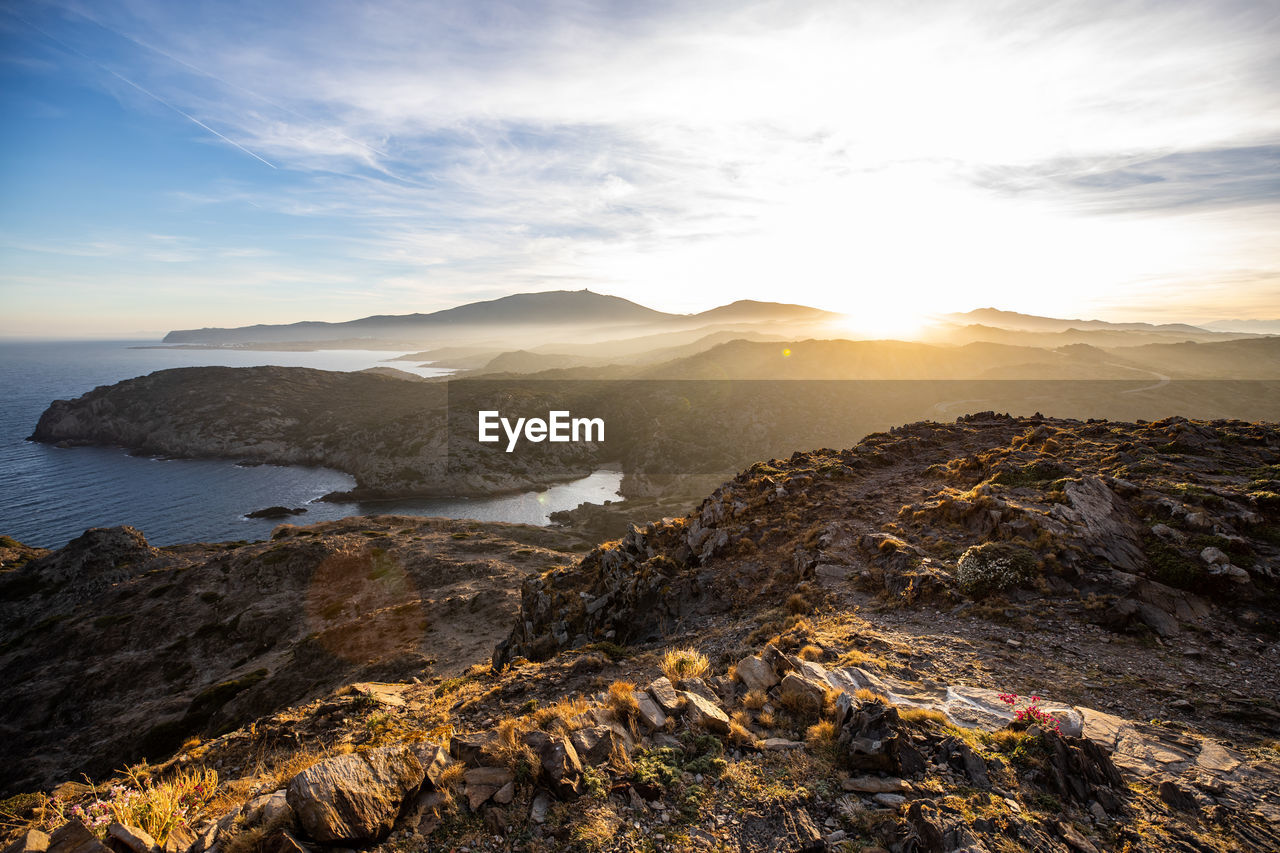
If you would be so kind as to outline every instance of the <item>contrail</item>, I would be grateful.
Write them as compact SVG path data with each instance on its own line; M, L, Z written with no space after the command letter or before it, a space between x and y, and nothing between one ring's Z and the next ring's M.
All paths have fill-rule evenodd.
M33 29L79 56L177 113L212 134L273 169L278 169L278 167L262 157L169 102L101 63L59 38L47 32L20 15L14 15Z
M101 68L126 83L176 112L207 131L254 158L274 169L279 168L250 150L204 123L172 104L166 101L143 87L113 70L95 62Z

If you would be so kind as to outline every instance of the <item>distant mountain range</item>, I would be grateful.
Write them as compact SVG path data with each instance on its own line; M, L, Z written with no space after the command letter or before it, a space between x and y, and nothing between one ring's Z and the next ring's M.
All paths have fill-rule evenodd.
M287 324L171 331L164 337L164 344L250 348L355 348L415 351L403 360L431 361L474 370L505 354L529 350L493 365L494 369L532 370L624 362L638 364L688 355L734 339L767 340L848 339L852 336L840 314L804 305L742 300L694 314L668 314L619 297L582 290L516 294L429 313L378 315L337 323L310 321ZM910 339L938 345L999 344L1024 347L1056 348L1077 344L1109 348L1193 342L1206 343L1257 337L1271 331L1271 321L1232 321L1214 329L1185 324L1120 323L1097 320L1051 318L989 308L944 315ZM1252 323L1258 331L1244 330Z
M660 312L622 298L581 290L516 294L489 301L476 302L427 314L377 315L340 323L309 321L290 324L170 331L163 343L220 345L237 344L367 342L416 344L511 333L524 340L533 331L539 342L546 342L548 334L565 333L584 327L600 332L641 334L688 328L715 327L725 324L818 323L836 319L840 315L807 306L742 300L695 314L685 315Z

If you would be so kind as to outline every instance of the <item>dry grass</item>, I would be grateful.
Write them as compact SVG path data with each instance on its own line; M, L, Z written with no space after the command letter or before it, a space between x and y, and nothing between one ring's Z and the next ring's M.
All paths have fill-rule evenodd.
M710 670L710 662L706 655L693 648L669 649L662 657L661 668L664 675L675 684L683 679L704 677Z
M935 709L919 708L904 708L899 711L899 715L902 720L911 723L922 723L927 721L937 723L941 725L948 725L949 721L945 714Z
M578 719L592 707L588 699L580 697L563 697L550 706L533 711L532 720L536 726L544 731L568 733L582 727L584 721Z
M639 710L637 701L634 695L635 689L635 684L628 681L620 680L612 683L607 690L606 704L619 721L628 722L636 719Z
M573 824L570 834L574 842L589 851L606 850L617 842L616 834L623 824L623 819L610 804L597 804L589 806Z
M758 710L768 703L768 697L765 691L757 689L752 689L747 692L743 698L742 703L745 708L752 710Z
M780 694L779 699L779 705L798 722L810 720L817 716L822 708L822 701L810 694L796 691Z
M809 644L804 646L798 653L798 657L803 660L810 661L820 661L824 655L823 649L813 644Z
M522 739L533 727L529 718L506 718L500 722L494 731L495 739L485 746L484 753L500 764L515 772L522 766L529 768L536 766L536 758L531 748Z
M439 808L442 815L458 810L459 798L465 779L466 765L461 762L452 762L443 768L438 778L436 790L442 795L442 801Z
M810 747L816 749L824 749L834 746L838 731L834 723L829 720L822 720L808 727L805 737Z
M855 693L855 698L860 702L871 702L876 701L887 705L892 704L889 699L882 694L872 691L866 688L859 688Z
M808 614L813 612L813 606L809 600L801 593L794 593L786 600L786 608L788 612L794 615L799 615Z

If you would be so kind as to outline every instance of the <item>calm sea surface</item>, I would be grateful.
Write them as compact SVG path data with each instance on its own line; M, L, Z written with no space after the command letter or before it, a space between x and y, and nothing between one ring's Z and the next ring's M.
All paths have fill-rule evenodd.
M272 505L307 506L308 513L284 520L303 524L377 512L545 524L553 511L617 498L621 473L605 470L543 492L488 499L441 499L360 503L311 503L325 493L352 488L353 477L331 469L266 466L240 467L226 460L156 460L129 456L123 450L108 448L59 449L25 440L52 399L71 399L96 387L167 368L193 366L298 366L332 370L358 370L381 365L398 353L379 351L263 352L135 348L155 344L150 341L0 342L0 532L32 545L58 548L90 527L129 524L141 530L152 544L266 539L279 520L245 520L244 513ZM426 375L441 375L450 371L412 367L408 361L385 365Z

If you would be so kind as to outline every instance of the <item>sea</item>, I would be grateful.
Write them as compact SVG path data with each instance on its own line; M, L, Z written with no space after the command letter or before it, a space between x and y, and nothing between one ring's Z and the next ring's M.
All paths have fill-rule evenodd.
M305 507L308 512L284 520L303 525L357 515L390 514L449 517L546 525L551 512L619 498L620 470L601 469L582 479L535 492L483 499L428 499L338 503L316 502L321 495L354 487L352 476L332 469L266 465L242 466L227 460L179 460L136 457L119 448L58 448L25 440L51 401L74 398L97 387L168 368L199 366L296 366L349 372L383 365L427 376L448 375L447 369L390 361L398 352L345 350L285 352L158 347L156 341L0 341L0 533L33 546L59 548L91 527L129 525L139 529L152 544L266 540L280 520L244 518L247 512L271 506Z

